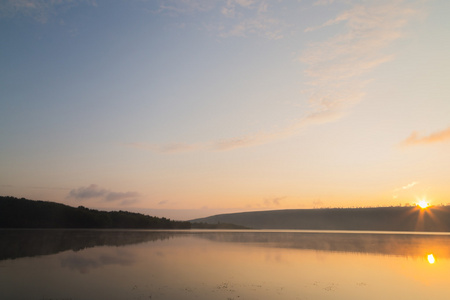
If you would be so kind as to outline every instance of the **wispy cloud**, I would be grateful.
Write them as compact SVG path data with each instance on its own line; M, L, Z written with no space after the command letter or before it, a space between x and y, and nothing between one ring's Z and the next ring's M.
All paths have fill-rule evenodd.
M86 187L81 187L76 189L72 189L69 193L68 197L78 199L85 199L101 197L107 194L109 192L106 190L101 188L95 184L92 184Z
M177 143L156 144L146 143L128 143L124 145L132 148L146 150L158 153L170 154L186 152L205 149L205 144L197 143L199 144Z
M247 0L230 0L220 9L223 16L227 17L228 22L222 22L218 28L220 37L244 37L248 35L256 35L271 39L279 39L283 37L283 33L288 24L270 14L269 5L265 1Z
M139 196L140 195L136 192L114 192L108 191L105 196L104 199L109 202L111 202L125 199L132 198Z
M141 202L137 199L124 199L126 200L122 200L120 203L120 205L125 206L127 206L135 204Z
M18 14L28 16L33 18L37 21L41 23L46 23L50 17L56 15L60 12L63 12L69 9L82 3L94 6L98 6L95 0L6 0L4 1L0 1L0 17L12 17Z
M366 5L357 4L333 18L318 26L305 29L306 33L332 26L341 26L339 33L322 41L310 43L307 49L300 55L299 60L306 66L305 74L309 79L303 92L307 95L310 109L300 120L276 134L272 134L268 141L289 136L308 126L334 122L346 115L353 106L363 99L365 94L364 88L370 81L370 72L381 64L385 63L394 59L394 55L387 51L388 45L404 36L403 29L418 13L414 7L401 1L377 1ZM334 1L324 1L329 4Z
M254 146L266 143L272 140L276 139L280 132L262 132L256 134L217 141L210 143L209 149L215 151L223 151L232 150L238 148Z
M279 206L281 205L281 201L288 197L283 196L283 197L268 198L264 199L264 205L270 207L275 206Z
M319 199L317 199L312 202L313 204L313 208L319 208L323 206L325 204Z
M173 0L161 0L158 9L153 13L164 14L176 17L183 15L191 15L208 13L217 14L217 18L201 25L205 29L222 38L237 37L244 37L252 35L256 35L270 39L279 39L283 37L283 32L287 25L281 20L273 16L270 11L268 2L261 0L232 0L222 1L200 0L185 0L181 1Z
M432 144L441 142L450 141L450 126L449 128L429 134L430 135L420 137L418 133L414 132L407 138L402 142L401 143L402 146L410 146L419 145Z
M221 10L222 14L227 17L231 17L231 18L236 16L237 12L236 13L237 7L242 7L249 8L256 2L253 0L228 0Z
M78 200L83 200L95 198L99 198L106 202L119 202L123 205L137 202L137 199L133 199L140 196L137 192L114 192L106 189L100 188L97 184L92 184L86 187L81 187L76 189L72 189L69 193L67 197Z
M398 188L394 189L393 193L393 197L394 199L398 198L399 191L400 192L401 192L405 190L411 189L412 188L418 184L420 183L416 181L414 181L410 183Z
M415 181L413 182L412 182L394 190L395 191L397 191L406 190L411 188L418 184L419 183Z
M333 3L335 1L333 0L318 0L314 2L314 5L328 5Z
M413 17L417 15L416 10L401 1L378 1L373 4L357 5L320 25L306 28L305 33L319 30L325 27L340 25L344 28L343 32L321 42L311 43L308 49L300 56L299 60L307 65L306 74L310 79L308 83L309 87L306 91L309 95L309 102L314 112L330 112L344 109L348 109L362 99L364 95L364 86L370 81L363 77L379 65L391 60L395 57L387 51L387 46L403 36L403 29Z
M352 107L364 98L366 85L371 81L370 72L380 65L394 59L395 55L387 50L394 41L404 37L404 27L420 13L411 3L400 0L375 1L362 4L358 3L324 23L309 27L304 30L307 38L310 33L334 26L338 33L328 38L309 44L298 58L298 62L302 63L305 68L304 72L308 80L303 87L303 93L307 98L309 109L295 121L289 125L278 130L267 131L216 141L193 144L186 144L148 145L143 148L162 153L173 153L196 150L223 151L259 145L271 142L275 140L289 137L310 126L337 121L349 113ZM282 36L282 30L277 34L275 29L278 25L276 19L270 20L266 15L268 8L264 2L256 1L228 1L222 9L222 14L228 18L238 19L242 17L242 21L235 23L232 30L222 30L222 36L244 36L249 33L274 32L273 38ZM238 12L238 8L245 10L254 9L256 18L246 17ZM322 5L331 4L336 1L329 0L314 2ZM257 21L260 16L265 21Z
M186 14L191 14L197 12L204 12L213 9L215 5L214 1L206 0L181 0L183 1L175 0L164 0L159 2L159 8L153 13L161 13L170 15L175 17Z
M250 35L256 35L275 40L283 38L283 30L284 24L280 20L261 15L259 15L253 18L243 20L235 24L230 27L222 27L219 37L244 37Z

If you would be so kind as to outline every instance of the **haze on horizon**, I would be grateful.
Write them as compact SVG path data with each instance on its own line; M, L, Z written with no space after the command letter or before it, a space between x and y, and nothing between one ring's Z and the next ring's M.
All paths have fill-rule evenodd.
M181 220L228 212L297 208L390 206L416 203L423 199L433 204L450 203L450 58L450 0L326 0L284 1L238 0L217 1L201 0L114 1L98 0L5 0L0 3L0 107L0 194L94 208L137 211Z

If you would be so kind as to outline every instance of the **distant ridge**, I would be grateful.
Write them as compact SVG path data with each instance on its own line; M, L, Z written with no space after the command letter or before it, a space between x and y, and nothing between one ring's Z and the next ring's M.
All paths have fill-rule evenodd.
M423 209L419 207L388 207L366 208L344 208L279 210L248 212L223 214L191 220L191 222L202 222L210 224L225 223L229 223L256 229L292 229L315 230L357 230L380 231L415 231L438 232L450 232L450 206L440 206Z

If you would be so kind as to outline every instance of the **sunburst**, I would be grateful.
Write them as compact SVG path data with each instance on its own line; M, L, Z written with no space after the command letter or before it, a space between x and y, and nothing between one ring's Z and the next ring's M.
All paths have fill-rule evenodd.
M425 199L423 199L421 200L416 204L421 208L424 209L430 206L430 205Z

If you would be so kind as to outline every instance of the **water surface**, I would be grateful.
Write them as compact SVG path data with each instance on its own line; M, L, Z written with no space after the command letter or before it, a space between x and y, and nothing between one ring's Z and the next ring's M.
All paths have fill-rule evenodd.
M0 299L174 299L394 299L447 299L450 292L450 235L391 233L272 231L155 231L133 230L0 230Z

